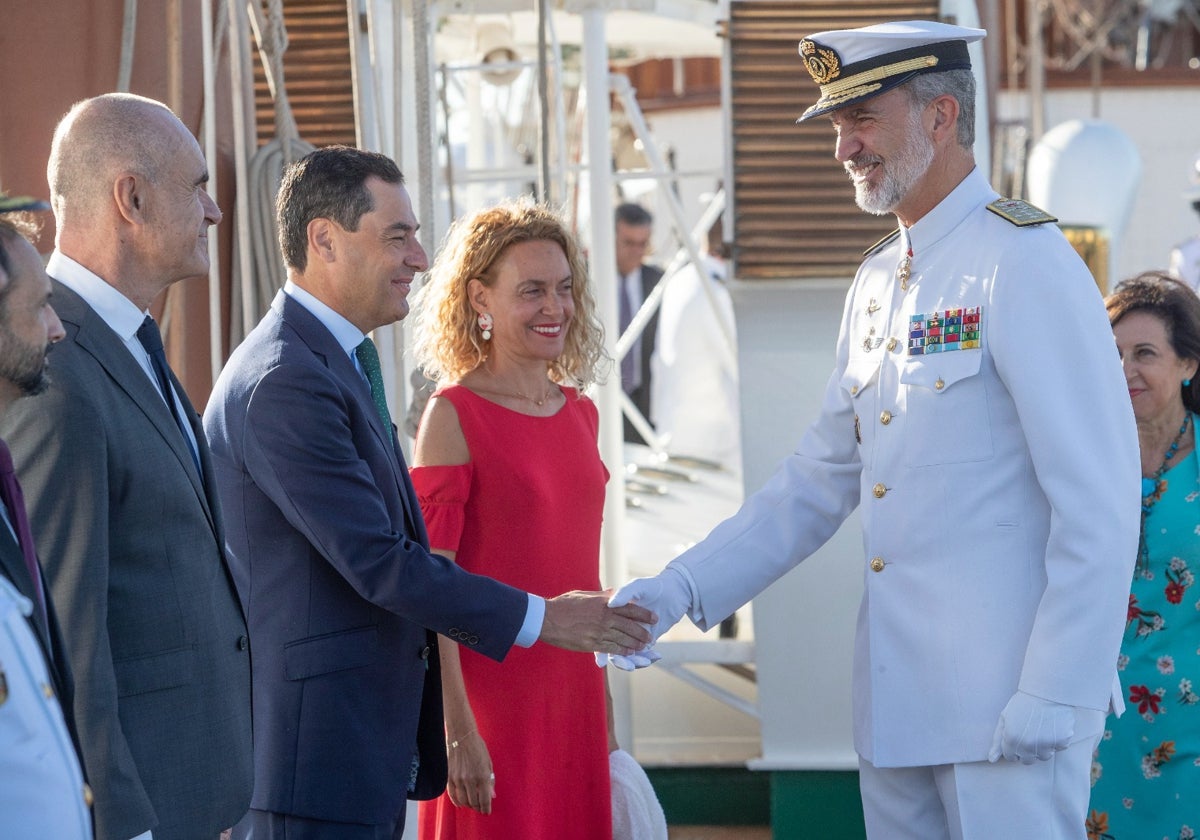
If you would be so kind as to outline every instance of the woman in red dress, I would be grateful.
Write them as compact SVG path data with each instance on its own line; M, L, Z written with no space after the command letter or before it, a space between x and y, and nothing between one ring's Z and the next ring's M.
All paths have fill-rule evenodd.
M414 304L417 362L440 385L425 411L416 440L412 473L433 548L466 568L547 597L565 590L599 590L600 529L607 473L597 451L598 412L582 391L593 381L605 353L580 248L561 220L544 207L523 200L482 211L458 222ZM542 646L514 648L503 663L495 663L443 637L440 648L449 766L447 793L419 807L420 840L513 840L612 840L608 752L615 749L604 674L590 656Z

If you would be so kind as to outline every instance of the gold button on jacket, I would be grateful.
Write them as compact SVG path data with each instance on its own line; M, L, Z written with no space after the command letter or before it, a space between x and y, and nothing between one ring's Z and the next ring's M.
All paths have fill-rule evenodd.
M873 495L877 498L883 498L887 492L887 488L881 483L876 483L872 489Z
M888 425L891 421L893 416L891 412L887 410L881 411L880 420L881 424Z
M870 561L870 568L876 573L883 571L885 564L884 560L880 557L876 556Z

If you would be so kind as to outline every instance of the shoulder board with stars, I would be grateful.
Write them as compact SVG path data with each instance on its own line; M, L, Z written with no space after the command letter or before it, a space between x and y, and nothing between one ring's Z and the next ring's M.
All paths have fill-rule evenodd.
M1001 198L987 205L988 210L1019 227L1038 225L1050 222L1058 222L1057 218L1049 214L1037 207L1019 199Z
M898 228L886 235L863 252L864 257L869 256L881 249L897 237L900 233L900 229Z

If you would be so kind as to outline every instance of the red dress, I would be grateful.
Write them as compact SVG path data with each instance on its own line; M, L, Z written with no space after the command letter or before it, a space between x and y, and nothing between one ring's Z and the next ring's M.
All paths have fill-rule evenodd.
M607 472L597 452L598 412L591 401L564 387L565 405L552 417L533 417L504 408L458 385L436 392L454 405L472 458L466 465L417 467L410 470L434 549L457 550L457 562L468 571L484 574L540 596L551 597L570 590L599 590L599 545ZM501 664L460 647L461 666L468 698L497 775L491 815L453 806L446 794L419 807L419 838L431 840L612 840L611 805L604 675L591 654L570 652L539 643L530 648L514 647Z

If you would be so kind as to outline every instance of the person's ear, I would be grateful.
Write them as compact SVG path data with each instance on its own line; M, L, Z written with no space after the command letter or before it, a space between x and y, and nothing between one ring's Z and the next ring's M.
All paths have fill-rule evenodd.
M944 93L929 104L933 111L933 117L932 136L935 141L941 141L948 138L952 140L957 136L957 124L960 112L960 107L958 102L954 97Z
M334 262L337 253L335 224L331 220L324 218L318 218L310 221L307 227L307 246L309 251L313 253L325 263Z
M472 307L478 314L488 310L489 289L479 278L473 278L468 281L467 293L468 299Z
M127 221L132 224L141 224L145 222L144 207L146 198L143 194L141 178L132 173L125 172L119 175L113 183L113 200L118 213Z

